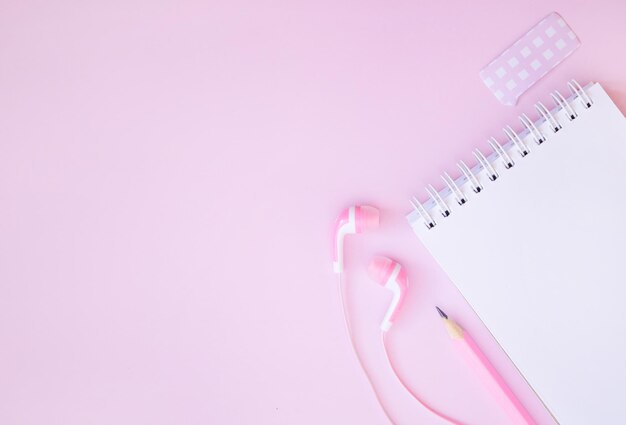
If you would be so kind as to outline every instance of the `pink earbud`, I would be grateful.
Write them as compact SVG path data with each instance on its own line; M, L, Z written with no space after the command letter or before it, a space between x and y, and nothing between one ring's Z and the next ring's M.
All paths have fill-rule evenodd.
M386 257L379 256L374 258L369 264L368 271L371 279L388 289L393 293L392 301L385 316L381 325L382 332L386 332L391 327L404 301L405 296L408 289L408 281L405 270L399 263Z
M334 231L333 262L333 268L336 273L341 273L343 270L343 248L345 235L364 232L365 230L377 228L379 224L379 210L370 206L352 206L343 211L337 219Z

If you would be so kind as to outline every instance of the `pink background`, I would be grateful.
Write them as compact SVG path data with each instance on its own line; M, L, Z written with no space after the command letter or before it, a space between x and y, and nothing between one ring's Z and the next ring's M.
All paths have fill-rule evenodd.
M460 159L471 160L469 153L508 122L518 128L517 115L573 77L582 83L600 80L622 110L626 110L625 1L344 2L233 1L213 2L135 0L102 2L4 0L0 8L0 424L382 424L386 422L352 354L344 331L330 258L330 228L339 210L353 203L371 203L382 208L381 231L353 237L347 243L347 284L360 349L398 423L439 424L403 391L384 363L378 328L390 294L367 278L364 270L373 253L391 254L406 266L412 286L405 308L389 335L395 363L411 386L432 404L469 424L506 424L506 418L457 355L432 306L439 305L469 329L541 424L551 424L550 417L410 230L403 216L409 209L408 199ZM553 9L561 13L581 39L582 47L524 96L517 107L502 107L478 78L479 69Z

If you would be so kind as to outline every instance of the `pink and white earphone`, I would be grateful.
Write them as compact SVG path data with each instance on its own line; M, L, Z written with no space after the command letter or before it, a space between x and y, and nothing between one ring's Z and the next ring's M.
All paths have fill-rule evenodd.
M349 234L362 233L366 230L378 228L379 224L379 210L370 206L351 206L342 212L337 219L334 231L333 238L334 243L333 248L333 268L336 273L343 273L344 258L343 249L345 236Z
M352 206L342 212L337 220L333 235L333 270L339 274L339 290L346 328L355 354L363 371L367 378L380 406L390 422L395 425L394 421L383 403L361 358L354 339L342 282L342 275L344 268L344 239L347 234L361 233L369 229L376 229L379 225L379 210L370 206ZM432 408L421 399L402 379L391 361L386 341L386 334L396 320L399 312L404 302L408 287L408 280L405 269L397 262L386 257L378 256L371 261L368 268L370 278L392 292L392 300L380 326L383 346L388 364L401 384L422 406L435 415L454 425L461 425L459 422Z
M388 331L395 320L399 311L403 304L408 287L408 282L405 270L400 264L386 257L378 256L373 259L369 264L368 271L371 279L388 289L393 293L393 298L381 325L381 330L384 332Z

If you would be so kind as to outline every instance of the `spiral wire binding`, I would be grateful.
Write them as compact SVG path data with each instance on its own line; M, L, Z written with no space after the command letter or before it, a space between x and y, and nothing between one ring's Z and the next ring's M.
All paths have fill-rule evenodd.
M411 198L410 202L413 207L421 216L424 221L427 228L431 229L437 224L415 196Z
M539 129L535 125L528 117L524 112L519 118L522 123L533 137L537 145L541 145L545 140L545 138Z
M521 156L524 157L530 153L528 148L515 131L508 125L507 128L503 128L503 130L510 140L514 143L518 150Z
M554 117L551 113L549 109L545 107L545 105L540 101L534 106L537 110L543 117L552 127L554 133L558 132L562 127L558 121Z
M462 160L456 164L462 174L459 184L446 171L440 176L446 187L440 192L430 184L425 188L429 197L426 203L421 203L415 195L409 200L413 208L422 218L427 229L433 229L437 224L429 211L436 207L444 218L449 217L452 212L444 198L452 195L460 207L469 202L460 187L468 183L476 194L481 193L484 188L474 171ZM481 150L477 148L472 152L478 163L478 172L485 171L490 181L494 182L500 177L494 166L496 160L502 160L505 169L510 169L516 164L503 145L495 137L490 137L487 142L495 154L490 161L490 155L485 156ZM572 105L573 101L579 100L585 109L591 108L594 102L576 80L571 80L567 84L572 96L569 101L557 90L550 94L558 110L563 110L570 121L576 120L578 114ZM541 145L548 140L535 123L523 112L518 118L525 128L526 134L530 135L537 145ZM514 146L522 158L526 157L530 152L530 150L518 133L514 131L512 127L507 125L503 130L510 142L509 147ZM558 132L563 127L552 113L542 102L538 101L535 106L540 118L548 124L554 133ZM428 209L424 205L429 205Z
M447 172L445 172L441 177L446 184L450 190L454 195L457 202L460 207L466 203L466 199L454 180L451 178Z
M483 190L483 186L481 185L479 181L476 177L472 172L470 168L466 165L464 161L461 160L457 165L469 182L470 181L473 185L473 189L475 193L479 193Z
M561 108L565 110L568 115L568 117L571 121L575 119L578 115L563 96L558 90L555 90L551 95L554 100Z
M499 142L495 138L491 137L491 138L487 140L488 143L492 148L504 162L505 169L509 169L515 165L513 160Z
M573 95L580 99L583 105L586 109L590 108L593 104L592 100L587 94L576 80L572 80L567 84L570 90Z
M489 178L491 181L495 181L499 176L498 174L491 164L483 154L478 148L476 148L473 153L474 155L483 167L483 168L487 170L489 174Z
M443 217L447 217L450 215L450 211L446 203L432 185L429 185L426 189L430 196L434 199L438 206Z

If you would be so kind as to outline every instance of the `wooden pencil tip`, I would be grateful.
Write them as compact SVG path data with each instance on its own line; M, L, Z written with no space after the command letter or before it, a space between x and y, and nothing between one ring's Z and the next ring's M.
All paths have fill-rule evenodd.
M448 319L448 317L445 312L443 312L440 308L436 306L436 309L440 316L441 317L447 319Z

